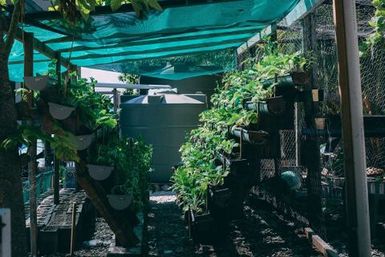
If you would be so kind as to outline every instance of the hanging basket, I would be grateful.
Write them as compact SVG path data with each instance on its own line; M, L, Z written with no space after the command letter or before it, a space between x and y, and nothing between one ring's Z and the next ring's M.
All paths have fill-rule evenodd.
M74 145L76 150L81 151L87 149L91 144L93 142L94 136L93 134L89 134L85 135L77 135L72 137L71 139Z
M50 102L48 103L49 107L49 111L52 117L58 120L63 120L69 117L71 114L75 109L74 107L66 106Z
M111 174L114 168L110 166L88 164L87 166L89 174L92 178L98 181L102 181L108 178Z
M116 210L122 210L126 209L131 205L133 198L132 194L109 194L108 196L107 194L108 201L112 208Z
M44 76L38 76L34 77L30 76L24 77L24 80L26 87L33 90L40 91L44 90L47 86L49 81L49 79L48 75Z

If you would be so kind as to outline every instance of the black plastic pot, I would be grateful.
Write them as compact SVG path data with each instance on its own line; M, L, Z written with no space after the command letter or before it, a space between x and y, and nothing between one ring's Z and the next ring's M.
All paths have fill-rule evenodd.
M274 78L270 79L268 79L262 82L262 85L265 87L269 87L274 84L279 87L294 87L294 84L291 76L289 75L285 75L287 76L278 76Z
M269 137L269 133L265 131L261 130L256 131L252 130L248 130L243 128L234 126L229 130L230 134L238 138L242 139L242 141L244 141L254 145L263 145L267 143Z
M290 75L294 84L299 85L306 85L310 84L311 80L311 73L309 72L296 72L294 71L290 73Z
M202 244L208 243L208 244L213 242L219 238L217 238L218 232L218 228L215 221L213 217L210 213L198 214L197 214L190 210L188 218L189 230L190 237L193 239L194 243L204 243Z
M232 195L230 188L226 187L222 188L210 187L208 189L209 208L212 207L216 209L222 209L227 208L230 206Z
M276 97L272 97L259 102L255 103L249 101L245 103L245 108L249 110L253 110L257 111L260 115L268 115L279 116L284 114L286 109L286 102L283 96L278 96Z

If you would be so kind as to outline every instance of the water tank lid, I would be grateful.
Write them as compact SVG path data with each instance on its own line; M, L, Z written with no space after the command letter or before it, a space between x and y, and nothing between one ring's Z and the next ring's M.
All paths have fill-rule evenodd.
M193 98L182 94L162 94L162 96L163 96L158 104L205 104L205 102ZM141 104L147 104L149 103L148 99L148 95L142 95L121 104L122 107L126 105Z

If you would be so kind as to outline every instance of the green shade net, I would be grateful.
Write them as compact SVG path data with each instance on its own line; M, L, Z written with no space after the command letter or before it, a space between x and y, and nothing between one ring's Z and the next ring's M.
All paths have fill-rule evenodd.
M34 37L56 51L60 51L63 57L70 59L71 63L79 66L172 79L178 79L193 76L205 75L232 70L236 68L236 62L235 49L267 26L280 20L294 8L299 0L239 0L168 8L161 12L152 12L145 19L139 20L133 12L93 15L87 22L83 22L74 28L68 29L60 19L51 18L43 13L34 13L26 15L26 22L21 28L26 31L34 33ZM23 46L19 43L15 43L10 60L11 79L15 81L22 81ZM39 53L35 53L34 72L41 73L46 72L49 60Z

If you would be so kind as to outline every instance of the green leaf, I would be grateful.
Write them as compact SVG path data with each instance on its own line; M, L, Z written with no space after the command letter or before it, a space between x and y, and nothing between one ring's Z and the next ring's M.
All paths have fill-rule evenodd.
M117 10L121 7L123 0L111 0L111 7L112 11L116 11Z
M147 2L150 7L156 10L161 11L162 9L162 8L158 2L157 0L148 0L148 2Z

